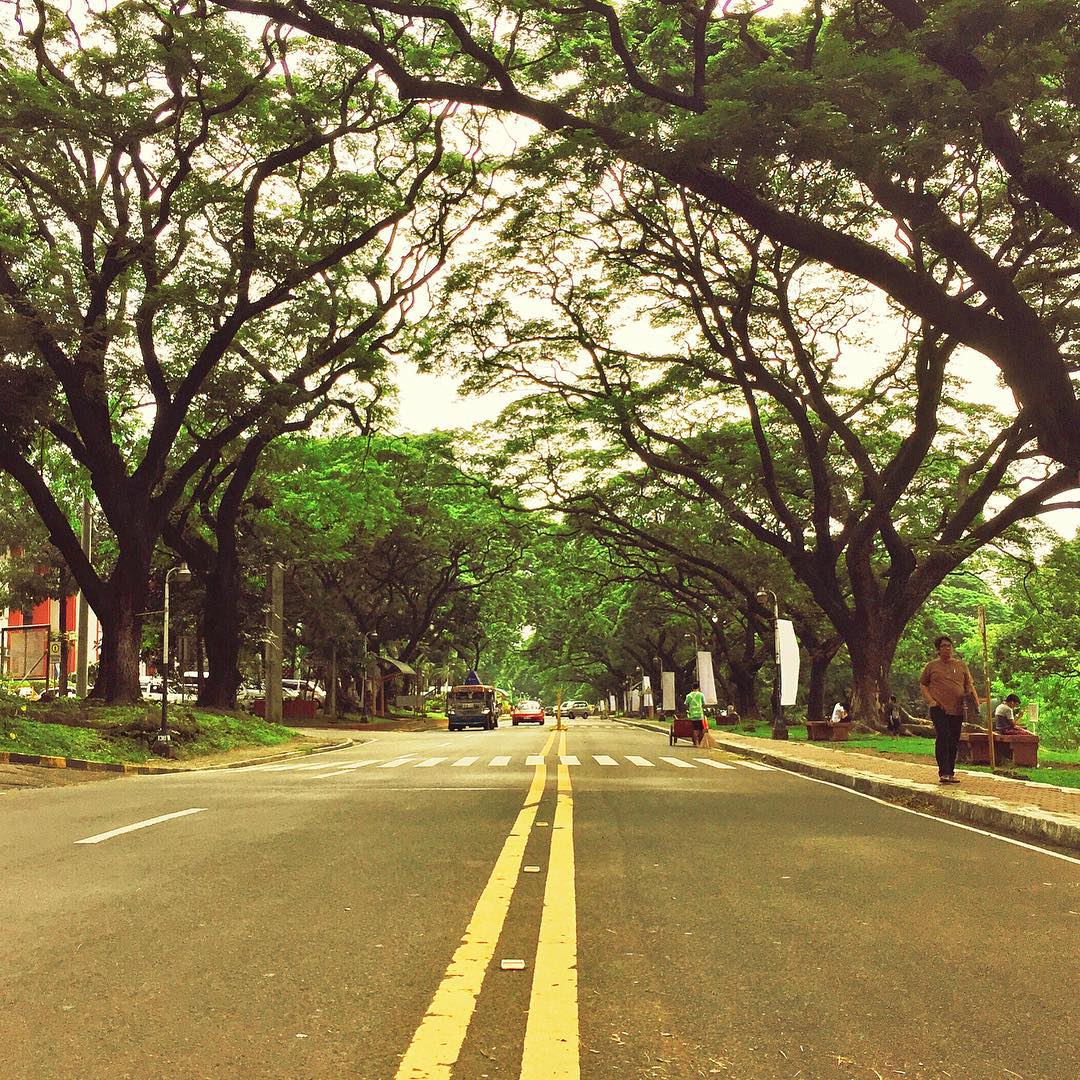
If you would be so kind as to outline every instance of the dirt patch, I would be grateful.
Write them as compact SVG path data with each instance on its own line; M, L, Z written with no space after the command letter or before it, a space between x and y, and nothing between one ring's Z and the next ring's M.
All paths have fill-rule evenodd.
M122 778L123 774L114 772L59 769L42 767L31 765L18 765L0 764L0 793L9 791L35 789L50 787L69 786Z

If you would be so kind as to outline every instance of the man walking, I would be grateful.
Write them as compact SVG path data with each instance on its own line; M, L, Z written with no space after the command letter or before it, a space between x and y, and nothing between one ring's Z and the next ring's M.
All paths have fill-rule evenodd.
M962 729L964 699L969 694L978 704L978 695L971 675L965 663L954 655L952 641L946 634L934 639L938 657L926 665L920 677L920 690L928 704L930 717L936 731L935 754L939 771L939 783L959 783L954 774L957 750Z

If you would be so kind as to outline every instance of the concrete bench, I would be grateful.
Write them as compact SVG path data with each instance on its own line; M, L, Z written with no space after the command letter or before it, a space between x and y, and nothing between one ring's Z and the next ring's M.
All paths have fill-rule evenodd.
M834 723L829 721L808 721L806 722L807 732L807 740L812 741L847 741L853 722L847 721Z
M994 738L995 756L997 760L1011 761L1014 765L1033 768L1037 766L1037 757L1039 741L1038 736L1030 734L1004 735L995 733ZM971 732L961 734L958 757L973 764L990 764L988 732Z

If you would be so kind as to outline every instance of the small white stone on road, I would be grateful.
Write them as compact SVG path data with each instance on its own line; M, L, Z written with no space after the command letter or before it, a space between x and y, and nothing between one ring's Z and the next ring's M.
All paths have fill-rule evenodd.
M500 966L502 970L524 970L526 966L524 959L503 959Z

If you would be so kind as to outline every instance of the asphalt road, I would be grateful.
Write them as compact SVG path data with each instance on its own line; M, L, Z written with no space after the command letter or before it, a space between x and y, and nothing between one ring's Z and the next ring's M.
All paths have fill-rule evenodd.
M0 909L4 914L0 968L0 1076L16 1078L312 1077L546 1080L716 1076L728 1078L1065 1078L1080 1075L1075 1035L1080 884L1078 863L878 803L827 785L600 720L570 722L563 748L551 729L501 727L497 732L379 734L363 745L290 764L201 774L132 777L107 784L13 792L0 799Z

